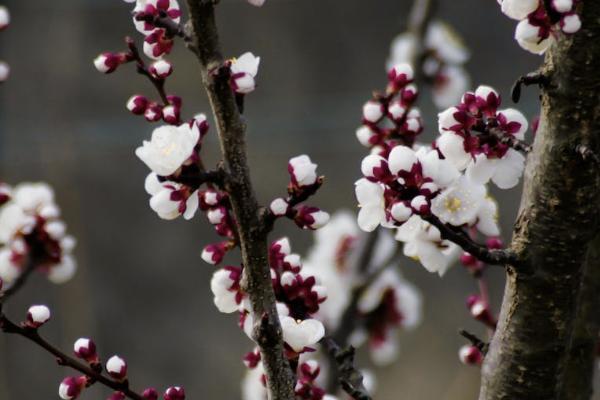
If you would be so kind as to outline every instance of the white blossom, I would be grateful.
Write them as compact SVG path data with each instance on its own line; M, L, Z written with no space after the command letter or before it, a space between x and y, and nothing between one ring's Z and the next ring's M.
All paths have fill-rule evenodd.
M316 345L319 340L323 338L325 331L323 324L319 321L315 319L297 320L288 316L280 316L280 321L283 333L283 340L296 352L301 352L304 348Z
M189 157L191 156L199 138L199 131L195 129L191 129L189 124L185 123L178 127L167 125L156 128L153 133L150 141L144 141L142 146L137 148L135 153L152 171L161 176L168 176L176 172Z
M258 68L260 63L260 57L255 57L252 53L248 52L240 56L239 58L232 60L230 68L231 70L233 86L234 90L238 93L247 94L251 92L255 89L256 85L255 79L258 72Z

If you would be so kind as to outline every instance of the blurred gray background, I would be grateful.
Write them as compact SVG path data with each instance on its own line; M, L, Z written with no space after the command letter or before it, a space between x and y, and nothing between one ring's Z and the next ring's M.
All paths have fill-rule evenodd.
M153 129L141 118L130 115L123 105L133 93L153 94L149 83L127 66L111 76L100 75L91 62L100 51L122 49L125 34L140 39L129 18L131 6L120 0L64 0L47 1L5 0L13 16L12 26L0 35L0 58L11 63L12 78L0 88L0 179L9 182L45 180L53 185L71 233L78 238L77 256L80 266L76 279L58 288L39 276L10 304L8 311L15 318L24 314L30 303L46 303L54 310L53 322L43 329L46 336L68 350L80 335L94 338L104 358L116 353L128 359L133 387L184 385L190 399L239 399L239 383L243 368L241 357L252 345L236 327L236 317L219 314L213 305L208 281L214 269L200 261L201 247L217 238L203 218L192 221L162 222L150 209L142 182L148 170L133 154L135 148ZM360 120L360 109L372 91L385 85L384 64L392 38L403 29L410 0L270 0L259 10L241 0L222 0L218 13L224 49L232 57L249 50L262 57L258 90L247 98L249 153L256 190L263 204L284 192L287 181L286 162L291 156L308 153L328 180L313 202L329 211L355 207L353 188L364 152L353 134ZM464 303L467 294L477 291L473 280L460 268L452 269L443 280L406 260L402 272L422 289L425 298L424 323L415 331L401 335L402 356L394 366L378 372L378 399L475 399L479 382L479 369L461 366L456 351L464 342L456 333L461 326L482 334L482 328L469 318ZM495 0L441 0L439 15L453 24L473 51L468 67L474 82L494 85L506 98L514 78L535 68L542 60L521 50L512 38L515 23L502 16ZM0 336L0 399L57 399L58 383L70 372L55 365L51 357L17 337ZM195 59L179 42L171 58L176 70L168 85L169 92L184 96L184 117L208 110ZM519 188L499 196L505 237L509 236L519 200ZM283 222L277 230L292 236L295 250L304 253L313 237ZM427 118L427 141L436 133L436 113L425 93L420 104ZM501 271L490 271L494 307L498 307L504 281ZM520 106L529 118L537 113L537 100L533 91L527 91ZM210 163L219 159L213 130L204 153ZM87 399L104 399L109 393L96 386L81 397Z

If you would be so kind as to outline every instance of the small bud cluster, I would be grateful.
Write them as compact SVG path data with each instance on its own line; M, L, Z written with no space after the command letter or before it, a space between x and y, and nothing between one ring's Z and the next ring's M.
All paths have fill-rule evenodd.
M517 185L524 169L525 157L518 151L511 147L514 140L522 141L528 128L528 122L521 112L512 108L497 110L501 104L501 97L495 90L487 86L479 86L475 92L468 92L464 94L461 103L455 107L451 107L439 114L439 131L441 135L436 142L438 148L445 158L451 162L459 171L465 170L467 177L476 183L486 184L490 179L501 189L508 189Z
M0 252L0 278L8 285L18 278L28 265L35 265L36 269L46 274L50 280L56 283L63 283L67 281L75 274L76 264L72 254L75 244L75 238L66 234L66 225L60 218L60 210L54 200L54 193L51 187L44 183L23 183L12 188L5 184L0 184Z
M469 59L469 52L457 32L449 25L440 21L434 21L429 24L423 43L425 58L421 61L417 60L419 49L417 49L418 41L414 33L410 32L403 33L396 37L391 45L391 50L387 65L389 69L396 65L406 63L422 62L422 71L424 80L432 86L432 97L435 104L438 108L443 109L455 104L460 100L460 96L470 87L470 80L468 74L463 66Z
M324 177L316 175L317 164L312 163L311 159L306 155L302 155L290 159L288 165L288 171L290 175L290 182L288 186L288 198L278 198L272 201L269 207L271 213L275 218L286 217L294 221L299 228L304 229L316 230L326 225L329 220L329 214L316 207L303 205L299 206L297 205L316 193L323 183Z
M7 7L0 5L0 31L4 30L9 26L10 22L10 14ZM10 68L9 64L3 61L0 61L0 83L1 83L7 80L10 74Z
M202 250L202 259L209 264L216 265L221 263L226 253L235 247L237 243L235 223L232 212L231 204L227 193L213 188L208 189L200 192L200 209L205 212L209 222L213 225L217 234L226 240L208 245Z
M420 111L414 107L419 92L413 82L414 72L410 64L399 64L394 66L389 70L386 94L375 93L372 99L363 105L363 125L355 132L360 143L369 148L374 152L385 156L394 146L401 144L412 147L416 138L423 130L423 126Z
M181 17L181 11L177 0L124 0L127 2L135 2L135 6L133 10L133 21L137 30L144 36L144 45L143 50L147 57L157 60L170 53L174 44L174 39L167 30L156 22L161 19L174 24L179 24Z
M577 6L582 0L551 0L547 1L537 0L498 0L503 13L513 19L520 21L516 27L515 38L523 49L536 54L543 54L552 44L561 32L565 34L575 34L581 27L581 20L576 11Z
M321 322L311 317L319 311L319 305L326 300L326 289L319 284L319 280L314 275L303 273L301 260L299 255L291 253L290 243L286 237L273 243L269 251L269 261L271 269L271 278L276 297L279 316L287 352L289 358L297 358L300 353L314 350L313 346L324 336L324 328ZM243 267L227 266L215 272L211 281L211 289L214 295L214 303L222 313L232 313L238 311L240 315L240 325L248 336L254 341L253 332L255 317L248 297L241 286ZM260 359L257 353L257 357L246 356L246 364L250 367L255 367Z

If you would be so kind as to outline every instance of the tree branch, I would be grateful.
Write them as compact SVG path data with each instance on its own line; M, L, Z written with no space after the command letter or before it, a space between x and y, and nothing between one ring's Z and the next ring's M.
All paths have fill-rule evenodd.
M355 350L351 345L343 349L330 337L325 337L320 342L327 350L333 359L334 358L337 364L339 375L339 381L344 391L355 400L371 400L371 397L363 385L363 375L355 368L354 363Z
M88 377L94 382L98 382L107 387L123 393L129 398L135 400L145 400L142 396L130 389L128 381L121 382L115 381L107 377L100 372L95 370L88 365L82 363L66 354L51 344L41 337L36 329L29 328L20 326L9 320L4 314L0 314L0 328L5 333L18 335L36 344L49 353L55 356L59 365L66 366L78 371Z
M256 339L259 344L267 378L268 391L272 400L293 400L295 396L294 389L295 377L285 356L281 332L269 270L267 246L267 232L261 224L259 216L259 206L253 191L246 155L245 133L246 127L240 116L236 103L234 94L229 84L229 77L222 67L225 61L221 53L217 27L215 19L215 3L209 0L187 0L191 21L192 40L189 46L199 58L202 68L202 78L215 118L222 151L229 177L226 183L226 188L231 200L233 212L239 228L239 237L244 267L243 285L245 290L249 295L255 317L255 323L267 327L275 340L262 341L260 337ZM254 331L264 332L263 328Z
M142 75L147 77L148 79L153 85L157 91L162 101L164 106L170 105L165 89L165 80L156 78L151 74L146 65L145 62L140 55L137 47L134 40L130 37L126 37L125 41L128 47L132 59L136 64L137 72Z
M440 221L439 218L432 214L421 217L427 222L439 229L442 238L450 241L460 246L465 251L471 254L484 263L492 265L518 265L519 261L517 256L511 249L496 250L492 250L473 241L463 232Z

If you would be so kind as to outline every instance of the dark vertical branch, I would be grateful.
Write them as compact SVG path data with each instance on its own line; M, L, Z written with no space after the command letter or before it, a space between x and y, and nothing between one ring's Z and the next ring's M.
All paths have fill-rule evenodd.
M525 265L529 266L526 273L510 268L499 323L483 366L480 399L559 399L563 393L567 398L583 398L581 393L564 393L569 383L566 379L572 342L577 342L577 325L593 327L592 317L589 321L578 321L577 302L588 283L589 275L584 272L585 259L598 232L600 192L600 169L598 164L581 156L577 149L581 144L597 155L600 148L600 99L598 95L600 78L600 1L585 1L580 3L578 11L582 19L582 30L570 37L560 37L547 55L542 72L552 80L552 85L544 89L540 125L532 151L529 155L523 196L514 234L512 247Z
M437 8L437 0L414 0L407 24L407 31L413 33L415 40L415 49L414 60L410 63L413 65L415 76L415 81L418 85L423 79L423 73L422 68L424 59L427 56L424 42L430 22Z
M202 78L215 118L225 165L230 178L226 182L226 190L229 194L234 214L238 225L244 269L243 283L251 301L256 321L255 338L261 348L262 359L266 371L270 400L291 400L295 398L294 392L295 378L285 357L281 332L270 275L267 253L267 231L262 225L259 216L259 207L252 188L246 154L245 133L246 127L238 111L233 92L229 84L229 77L220 69L225 61L221 53L217 27L215 19L215 2L210 0L187 0L191 18L191 26L187 27L191 40L188 44L197 55L202 66Z

